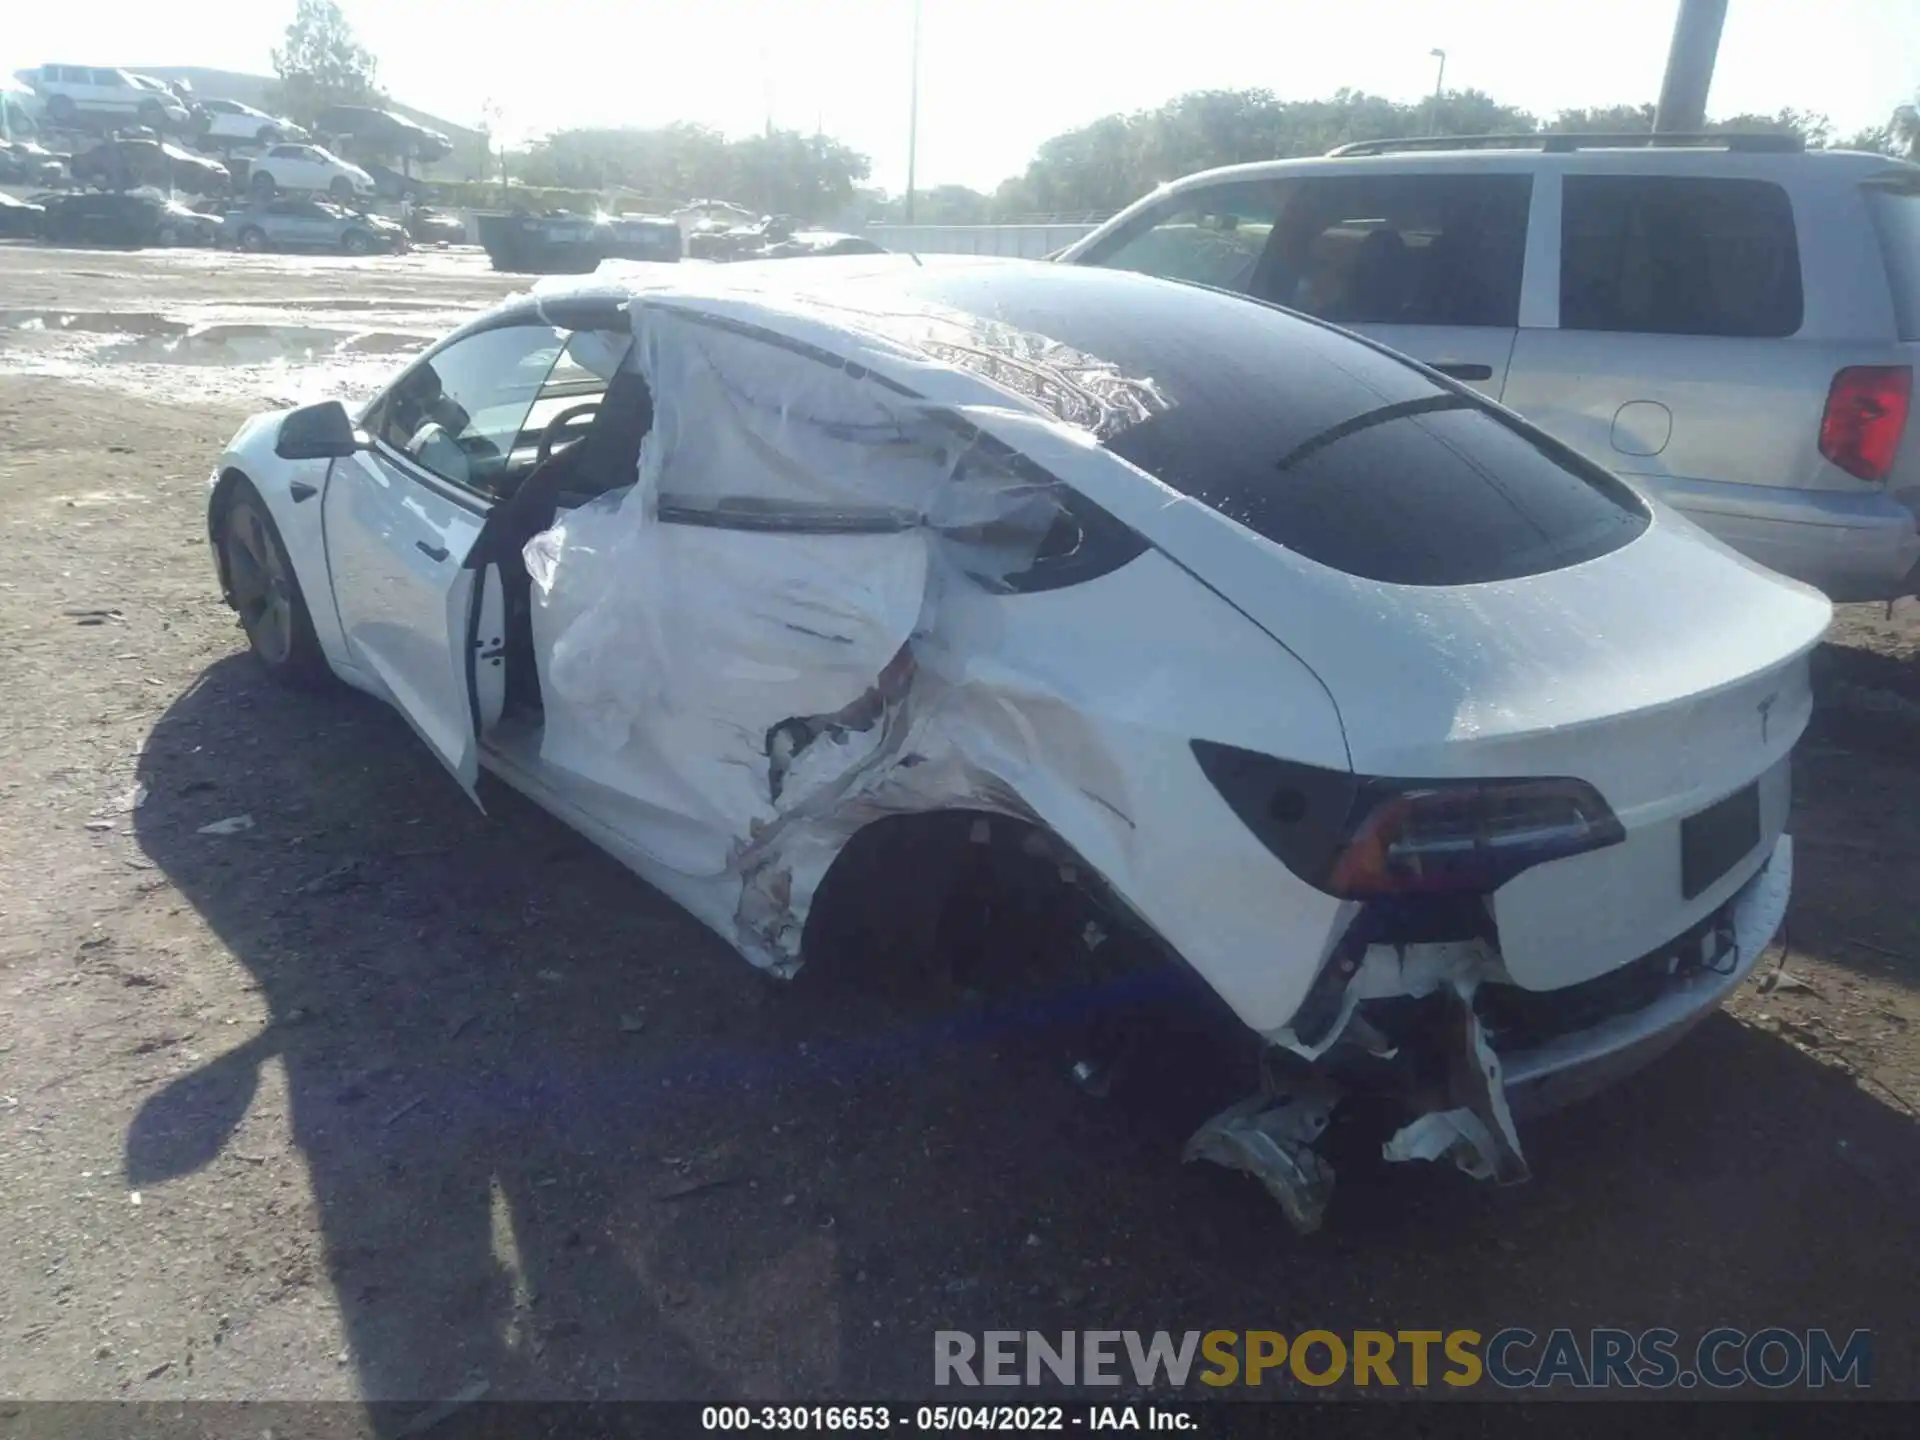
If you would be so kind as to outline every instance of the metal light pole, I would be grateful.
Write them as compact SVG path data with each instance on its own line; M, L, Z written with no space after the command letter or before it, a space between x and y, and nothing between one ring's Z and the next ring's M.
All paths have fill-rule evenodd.
M1700 132L1705 126L1705 110L1727 8L1727 0L1680 0L1653 128L1656 133Z
M904 217L906 224L913 224L917 150L918 90L920 64L922 0L913 0L909 132Z
M1430 135L1439 135L1440 109L1443 93L1446 52L1438 47L1430 50L1430 56L1439 60L1430 118Z

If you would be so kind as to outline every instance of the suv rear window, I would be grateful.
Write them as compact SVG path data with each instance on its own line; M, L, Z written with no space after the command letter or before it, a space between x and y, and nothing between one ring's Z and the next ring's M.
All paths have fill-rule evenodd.
M1920 191L1873 188L1868 190L1868 199L1883 250L1894 307L1897 334L1902 341L1920 341Z
M1803 319L1803 293L1793 213L1784 189L1768 181L1681 176L1568 175L1562 184L1561 329L1734 337L1785 337L1798 331Z
M1089 267L931 267L889 280L919 297L1069 346L1153 391L1156 402L1102 434L1101 444L1164 483L1313 561L1364 578L1401 585L1450 586L1510 579L1576 564L1619 548L1646 529L1648 513L1628 487L1551 439L1387 352L1270 306L1215 292ZM1079 424L1085 395L1032 389L1028 398ZM991 346L981 345L977 368L1000 384ZM967 346L941 351L947 363L970 365Z

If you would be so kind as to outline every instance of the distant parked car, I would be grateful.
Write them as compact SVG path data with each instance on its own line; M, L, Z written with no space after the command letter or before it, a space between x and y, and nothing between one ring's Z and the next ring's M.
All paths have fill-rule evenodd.
M387 201L410 203L418 203L431 197L432 187L419 178L376 162L357 162L374 180L376 198Z
M415 243L465 243L467 239L466 225L455 217L424 207L416 208L407 220L406 229Z
M163 246L185 246L209 248L218 245L221 235L222 220L220 216L196 210L181 201L166 202L167 215L161 219L155 242Z
M31 141L0 141L0 184L38 186L57 184L62 175L63 160Z
M800 231L784 240L772 243L757 252L750 252L745 258L781 259L786 258L885 254L885 248L865 237L829 231Z
M1324 158L1258 162L1194 175L1157 190L1064 252L1065 263L1135 271L1235 292L1311 314L1384 343L1502 404L1679 511L1745 556L1851 603L1909 595L1920 586L1920 428L1909 422L1920 343L1920 167L1873 154L1813 150L1782 134L1681 136L1564 135L1355 142Z
M175 122L170 115L164 125L154 128L173 129L183 136L194 134L204 121L204 110L189 87L180 82L165 81L153 76L130 72L130 77L139 88L160 97L164 109L176 106L185 111L187 117L184 122Z
M278 143L302 141L308 137L304 128L289 120L275 116L233 100L207 99L200 102L201 114L200 139L221 144L255 144L268 147Z
M452 154L453 144L448 135L419 124L393 111L357 106L337 105L328 108L317 117L314 129L320 134L344 142L351 140L356 153L406 156L428 164Z
M513 273L560 274L591 273L605 259L675 262L682 258L682 237L678 225L669 218L589 216L560 211L542 215L484 215L475 217L480 239L495 270Z
M44 206L32 202L17 200L0 191L0 238L21 239L39 238L45 233L46 213Z
M208 232L210 218L150 194L108 193L88 193L56 196L47 201L45 232L47 239L64 244L91 244L135 248L148 246L202 243L198 237Z
M377 188L369 172L316 145L300 143L276 144L250 166L248 188L257 196L270 197L282 190L325 194L340 202L374 197Z
M242 250L258 252L273 249L327 250L350 254L365 254L381 251L397 252L409 247L405 230L393 221L314 200L278 199L230 210L221 222L221 241Z
M40 96L48 123L69 128L86 123L124 123L135 121L156 130L187 130L192 118L190 110L158 80L145 83L122 69L63 65L44 65L16 74Z
M70 160L69 168L76 181L105 188L126 189L149 186L205 196L225 194L230 187L230 175L226 167L218 162L157 139L120 138L104 141Z

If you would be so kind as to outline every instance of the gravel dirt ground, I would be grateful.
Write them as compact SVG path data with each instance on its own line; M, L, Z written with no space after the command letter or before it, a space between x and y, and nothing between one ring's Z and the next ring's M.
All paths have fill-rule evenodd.
M498 785L477 812L393 713L347 692L295 697L263 679L215 590L202 517L208 466L246 410L323 384L371 385L408 341L513 288L464 255L358 262L0 249L0 1061L0 1398L556 1397L915 1397L930 1392L935 1328L1389 1328L1820 1326L1876 1332L1875 1395L1920 1397L1914 1308L1920 1228L1920 605L1847 610L1818 658L1819 714L1796 773L1797 878L1785 949L1672 1055L1601 1099L1525 1127L1534 1181L1498 1191L1433 1166L1386 1166L1352 1145L1324 1233L1301 1240L1246 1177L1177 1163L1181 1133L1151 1100L1093 1102L1003 1034L920 1028L763 977L641 881ZM240 815L252 828L222 836L202 827Z

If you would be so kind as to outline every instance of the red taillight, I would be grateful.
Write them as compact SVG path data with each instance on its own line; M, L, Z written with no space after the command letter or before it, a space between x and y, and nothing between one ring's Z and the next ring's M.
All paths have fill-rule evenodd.
M1441 783L1401 787L1401 782L1369 781L1359 807L1360 820L1335 858L1327 888L1336 895L1355 899L1443 892L1489 893L1531 866L1619 843L1625 837L1621 824L1592 785L1568 777Z
M1857 366L1840 370L1833 380L1820 426L1819 451L1825 458L1856 477L1875 482L1884 481L1891 470L1906 427L1912 392L1912 367L1903 366Z

